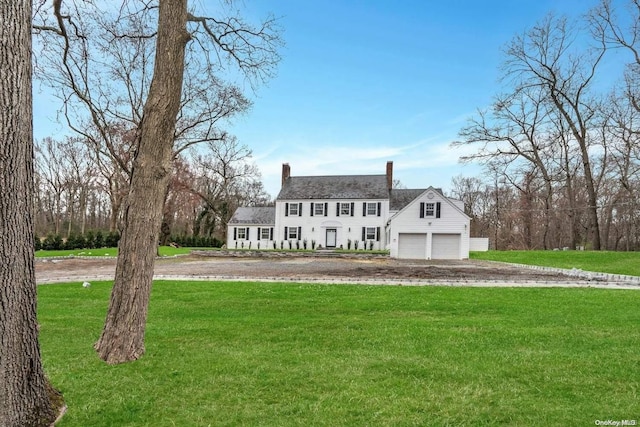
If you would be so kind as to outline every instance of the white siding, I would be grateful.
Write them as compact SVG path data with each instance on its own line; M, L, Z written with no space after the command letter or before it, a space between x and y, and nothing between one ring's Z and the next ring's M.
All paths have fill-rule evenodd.
M427 251L425 255L425 259L438 258L439 254L432 254L433 246L430 242L434 234L452 234L460 236L459 259L468 258L469 248L469 230L470 220L468 216L463 213L455 203L451 202L441 194L433 189L429 189L392 217L388 229L390 237L389 248L392 257L398 257L399 251L399 234L427 234ZM437 203L441 203L440 218L432 217L420 217L421 203Z
M228 249L249 249L256 250L273 249L273 244L275 240L269 239L262 239L262 229L272 229L273 225L238 224L228 225L227 234L227 240L226 244ZM245 238L239 238L238 231L241 228L245 230ZM275 228L273 232L269 231L269 235L275 236Z
M380 229L378 241L374 242L374 249L384 249L387 245L385 232L385 225L388 219L389 211L389 200L331 200L289 200L276 202L276 228L274 234L274 238L279 248L281 240L285 242L285 248L289 248L284 233L285 227L301 227L300 241L307 239L309 249L313 240L318 245L326 246L327 229L336 229L336 247L347 249L348 240L351 240L353 249L355 242L359 242L359 250L364 247L362 232L362 227L375 227ZM285 215L286 203L302 203L302 216ZM363 205L365 203L380 203L380 215L363 215ZM353 215L338 215L338 203L353 203ZM317 203L326 204L326 215L311 215L311 203Z

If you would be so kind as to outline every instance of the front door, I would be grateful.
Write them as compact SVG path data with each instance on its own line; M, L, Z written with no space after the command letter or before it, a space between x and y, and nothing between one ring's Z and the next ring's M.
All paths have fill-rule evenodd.
M335 229L327 229L326 232L326 247L329 248L334 248L336 247L337 237L337 230Z

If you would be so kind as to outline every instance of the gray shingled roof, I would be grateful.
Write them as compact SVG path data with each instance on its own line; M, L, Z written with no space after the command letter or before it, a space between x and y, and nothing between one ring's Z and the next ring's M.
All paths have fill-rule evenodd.
M391 191L391 195L389 199L389 210L398 211L402 209L410 203L427 190L427 188L421 188L423 189L415 188L395 188ZM444 196L442 188L438 188L428 187L437 192Z
M392 211L398 211L402 209L419 196L427 190L425 189L392 189L390 196L390 205L389 209Z
M259 224L271 225L275 224L275 207L238 207L228 224L254 224L261 225Z
M389 197L386 175L357 175L353 176L324 176L290 177L286 180L276 199L280 200L313 199L385 199Z

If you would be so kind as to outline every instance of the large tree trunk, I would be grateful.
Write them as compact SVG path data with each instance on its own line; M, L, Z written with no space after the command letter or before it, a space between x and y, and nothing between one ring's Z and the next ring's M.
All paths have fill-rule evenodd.
M154 75L144 109L144 116L139 128L137 153L134 160L129 193L124 206L122 235L119 245L119 254L116 269L115 279L105 325L101 336L95 347L101 358L111 365L138 359L145 351L144 336L159 232L162 218L164 197L170 176L176 117L179 109L183 77L185 46L190 37L186 30L187 0L161 0L159 4L159 16Z
M33 149L31 75L31 0L0 2L0 71L0 184L0 304L0 425L5 427L18 426L48 426L53 422L62 403L62 397L49 384L42 367L38 339L38 331L36 313L36 291L33 246L34 241L33 218Z

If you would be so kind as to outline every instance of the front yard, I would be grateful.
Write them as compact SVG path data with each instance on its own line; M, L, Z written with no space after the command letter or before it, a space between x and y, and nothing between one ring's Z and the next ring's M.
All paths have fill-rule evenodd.
M62 390L70 409L59 426L173 426L241 425L332 426L373 425L594 425L595 420L638 419L637 386L640 382L640 316L637 291L586 289L363 286L165 281L154 284L147 333L147 354L139 361L119 366L107 366L98 359L92 347L100 333L109 297L110 283L102 282L85 289L78 283L42 286L38 287L42 351L46 370L54 385Z

